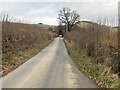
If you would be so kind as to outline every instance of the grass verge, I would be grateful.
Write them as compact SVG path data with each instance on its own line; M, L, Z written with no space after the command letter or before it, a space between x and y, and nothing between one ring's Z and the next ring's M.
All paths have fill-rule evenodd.
M8 73L12 71L18 67L22 64L24 63L31 58L37 54L49 44L54 40L52 40L42 43L42 45L37 45L39 46L31 48L21 51L17 52L14 54L7 53L3 53L2 58L2 71L1 69L2 76L4 76L8 74Z
M68 52L73 59L77 66L80 71L82 72L94 81L99 87L104 88L118 88L119 84L118 76L116 74L108 73L105 72L105 69L102 65L93 63L91 58L86 55L85 54L84 52L80 52L80 53L75 49L74 45L75 44L70 42L66 40L65 39L65 44L67 48Z

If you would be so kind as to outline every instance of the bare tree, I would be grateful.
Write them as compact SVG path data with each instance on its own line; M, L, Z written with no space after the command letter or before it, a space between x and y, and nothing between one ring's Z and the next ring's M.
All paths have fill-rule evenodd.
M73 10L73 11L68 7L64 7L61 11L60 9L60 13L58 15L58 19L63 23L66 25L66 32L69 31L71 31L71 28L77 23L78 23L80 16L77 12Z

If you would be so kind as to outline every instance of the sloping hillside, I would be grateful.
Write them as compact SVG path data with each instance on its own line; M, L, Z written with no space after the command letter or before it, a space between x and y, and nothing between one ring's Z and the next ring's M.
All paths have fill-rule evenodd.
M118 87L119 83L118 82L118 76L120 71L118 67L119 67L119 61L120 63L118 56L118 36L117 29L115 28L97 24L98 23L86 22L85 21L79 23L75 26L72 28L71 32L68 32L65 37L66 39L66 44L68 48L68 51L72 57L73 57L75 61L78 66L78 68L84 72L97 83L100 87L107 88L114 88Z
M48 29L52 28L52 29L56 26L52 25L42 24L37 24L35 25L42 27L40 28Z
M49 43L50 43L53 38L53 36L52 32L51 32L44 28L40 27L36 25L27 24L15 23L7 22L3 22L2 29L2 37L3 35L2 40L2 55L3 53L2 62L2 71L4 76L6 74L17 67L21 64L23 63L34 55L36 54Z

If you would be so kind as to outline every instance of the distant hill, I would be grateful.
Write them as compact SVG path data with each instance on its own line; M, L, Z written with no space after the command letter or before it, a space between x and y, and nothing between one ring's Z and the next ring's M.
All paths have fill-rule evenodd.
M96 26L100 25L94 22L88 21L79 21L81 22L77 23L77 26L80 26L81 28L91 26L93 25Z
M55 26L56 25L52 25L42 24L36 24L36 25L41 27L42 28L46 29L50 28L54 28Z
M88 21L79 21L81 22L77 23L77 26L81 27L79 28L84 28L82 27L86 28L94 25L94 27L96 27L100 26L99 24L94 22ZM111 30L116 32L118 29L118 27L111 27L104 25L102 25L103 28L111 28Z

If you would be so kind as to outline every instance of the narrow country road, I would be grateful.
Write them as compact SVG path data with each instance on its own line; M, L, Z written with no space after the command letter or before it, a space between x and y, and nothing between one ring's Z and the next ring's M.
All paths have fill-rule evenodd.
M53 42L38 54L32 58L15 70L10 73L4 77L2 79L2 87L5 88L97 88L97 86L89 79L76 68L72 60L68 54L62 38L56 38Z

